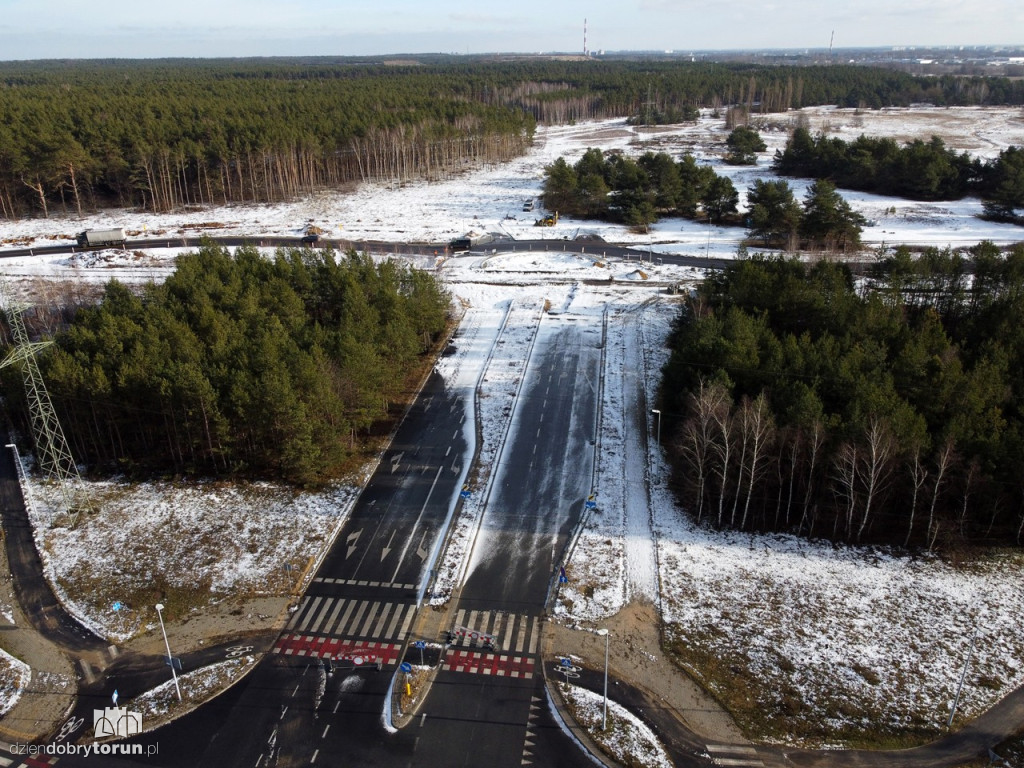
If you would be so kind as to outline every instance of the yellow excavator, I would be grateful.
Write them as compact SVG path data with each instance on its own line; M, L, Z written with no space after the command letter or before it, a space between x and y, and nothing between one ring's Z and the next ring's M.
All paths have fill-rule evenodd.
M557 211L552 215L547 215L535 221L535 226L552 227L556 225L558 221L558 213Z

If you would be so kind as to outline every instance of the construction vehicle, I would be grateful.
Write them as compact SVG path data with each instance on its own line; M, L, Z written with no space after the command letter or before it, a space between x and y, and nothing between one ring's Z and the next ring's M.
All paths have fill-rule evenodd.
M535 226L548 227L554 227L558 222L559 216L557 210L553 215L549 214L535 221Z

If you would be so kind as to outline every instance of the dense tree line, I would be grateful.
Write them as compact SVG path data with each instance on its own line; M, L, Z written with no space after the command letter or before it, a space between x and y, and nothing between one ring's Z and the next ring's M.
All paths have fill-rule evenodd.
M781 175L827 179L842 187L919 200L949 200L974 195L985 199L987 215L1004 220L1017 219L1015 209L1024 207L1024 150L1011 146L994 160L985 162L948 149L940 138L934 137L929 141L915 140L900 147L893 139L862 136L850 143L822 134L813 137L806 127L797 126L787 143L785 149L777 153L773 168Z
M0 216L47 215L51 209L76 210L110 204L159 210L182 206L247 201L271 201L349 182L382 179L399 181L461 172L467 165L503 161L522 153L532 137L534 119L519 109L488 104L466 96L467 85L441 73L391 72L384 68L341 66L310 72L269 64L262 69L212 62L203 67L87 63L56 71L43 70L14 75L9 64L0 71Z
M619 153L607 153L590 147L575 164L569 165L562 156L545 168L542 198L545 207L565 215L619 221L634 226L644 226L664 215L691 218L703 217L712 222L743 223L737 214L739 195L730 179L716 174L711 166L699 163L688 153L677 162L666 153L647 152L635 160ZM843 251L859 247L864 218L852 210L830 182L821 179L810 186L802 207L795 199L787 182L757 180L748 194L748 212L745 219L751 234L766 246ZM747 151L749 140L745 134L732 151Z
M758 256L737 262L706 281L684 309L671 338L672 356L663 373L662 408L670 422L670 453L687 506L696 520L719 527L782 531L846 541L947 548L969 543L1021 543L1024 530L1024 336L1024 245L1006 254L983 242L966 257L932 249L916 260L902 249L879 266L868 287L858 294L849 270L840 264Z
M831 251L844 251L858 248L865 218L853 210L837 191L835 185L824 179L815 181L808 189L802 207L796 200L791 188L785 180L769 180L757 179L751 187L747 196L748 211L746 218L750 236L759 240L765 247L774 246L793 251L799 247L809 250L820 249Z
M889 70L860 67L773 67L646 60L491 60L439 56L396 62L378 59L182 60L0 63L0 216L47 215L53 208L78 211L103 205L138 206L154 209L243 201L272 201L344 183L372 179L402 180L451 174L473 164L504 161L522 152L529 143L535 122L560 123L578 119L648 115L692 117L696 108L737 105L745 115L822 104L877 107L924 101L940 104L1024 104L1024 83L1003 78L918 78Z
M1024 104L1024 81L1003 77L916 77L890 69L859 66L763 66L745 63L719 63L642 59L606 59L585 61L527 60L501 64L499 84L488 93L495 103L518 104L544 123L564 123L573 120L638 116L669 112L696 107L742 107L748 114L781 112L806 106L830 104L850 108L877 108L925 102L943 106ZM487 70L488 77L497 70Z
M668 153L647 152L635 160L619 153L606 153L596 148L589 148L575 164L569 165L562 156L546 168L542 197L545 207L566 215L619 221L636 226L643 226L657 220L660 215L673 215L691 218L701 215L718 222L737 212L738 194L730 179L717 175L710 166L698 163L689 153L676 162Z
M76 458L99 470L259 476L312 485L331 477L357 448L356 439L387 414L389 401L403 390L417 357L429 348L444 330L449 300L432 275L388 261L378 264L353 252L338 258L332 251L288 250L269 260L254 249L242 248L233 257L223 248L207 246L179 258L175 272L162 284L148 286L139 294L111 280L98 304L82 308L39 362ZM5 368L5 395L11 403L23 402L20 378Z

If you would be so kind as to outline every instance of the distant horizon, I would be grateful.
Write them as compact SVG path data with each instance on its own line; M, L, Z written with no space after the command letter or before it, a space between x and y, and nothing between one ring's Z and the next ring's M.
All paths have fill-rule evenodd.
M449 54L554 53L568 55L585 51L664 52L842 49L905 47L1019 47L1024 41L1010 42L1024 30L1024 5L1014 0L881 0L795 0L737 0L708 12L707 4L693 0L623 0L614 4L596 4L582 0L565 0L557 4L533 0L487 8L469 0L436 0L428 5L415 0L377 0L373 5L345 0L294 0L286 4L269 0L178 0L172 4L151 4L130 0L107 0L99 5L70 0L0 0L0 59L14 61L88 59L234 58L316 56L372 56Z
M445 51L395 51L371 54L279 53L229 55L145 55L44 56L32 58L0 58L0 63L80 61L149 61L172 60L327 59L385 59L399 57L432 57L481 58L507 56L536 57L583 57L595 58L637 55L679 57L714 54L811 53L836 55L845 51L911 52L918 51L984 51L995 53L1006 51L1024 54L1024 44L931 44L908 43L891 45L827 46L700 48L668 50L654 49L608 49L583 51L563 50L538 51L510 50L481 51L468 53Z

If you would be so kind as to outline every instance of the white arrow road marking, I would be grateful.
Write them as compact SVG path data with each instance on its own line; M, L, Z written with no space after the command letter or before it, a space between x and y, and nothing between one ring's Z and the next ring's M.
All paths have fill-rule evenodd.
M362 532L362 528L359 531L349 534L346 540L348 547L346 558L347 560L352 555L356 548L356 543Z
M435 477L424 501L416 521L403 549L398 560L394 574L390 581L393 582L397 581L397 576L411 543L412 539L422 520L426 508L429 502L437 483L439 477L443 469L443 465L438 467Z
M388 555L392 549L392 543L397 532L393 530L391 536L387 545L383 549L381 560L383 561Z
M423 546L426 539L429 534L429 531L425 532L417 549L416 554L423 560L425 560L428 554L427 549Z

